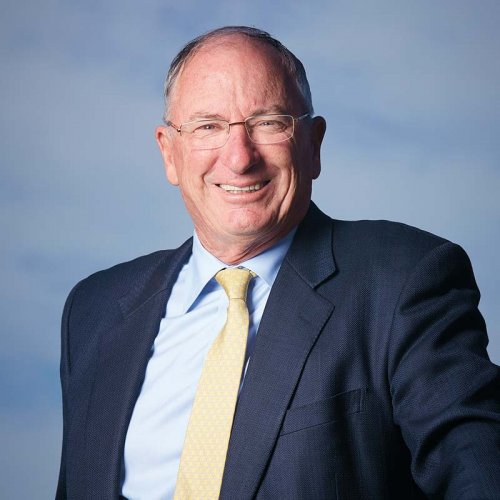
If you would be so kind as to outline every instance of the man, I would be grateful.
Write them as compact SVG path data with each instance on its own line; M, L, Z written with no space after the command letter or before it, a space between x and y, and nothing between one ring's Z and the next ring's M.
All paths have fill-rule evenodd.
M312 181L320 174L320 148L325 129L325 119L313 115L310 91L302 64L285 47L261 30L243 27L218 29L189 43L174 60L167 77L165 124L155 132L170 183L178 186L194 223L195 235L178 249L154 253L96 274L79 283L69 296L63 316L61 375L64 401L64 439L58 498L218 498L234 499L267 498L500 498L500 374L487 357L485 325L477 308L479 296L468 258L460 247L417 229L389 222L344 222L331 220L310 201ZM240 344L235 379L227 348L234 337ZM244 276L244 291L232 295L226 276Z

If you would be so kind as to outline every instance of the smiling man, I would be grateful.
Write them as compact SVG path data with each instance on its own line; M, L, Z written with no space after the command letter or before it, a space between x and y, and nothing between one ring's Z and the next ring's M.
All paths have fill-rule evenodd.
M403 224L384 222L345 222L329 219L311 201L312 182L320 175L320 148L326 127L324 118L314 115L308 82L301 62L279 42L257 28L229 27L215 30L190 42L172 62L165 85L165 124L155 131L169 181L179 188L194 225L194 235L178 249L158 252L92 275L77 285L69 295L63 315L61 372L64 406L64 439L57 498L201 499L414 498L498 498L500 494L500 374L487 357L485 325L477 308L479 297L469 260L460 246Z

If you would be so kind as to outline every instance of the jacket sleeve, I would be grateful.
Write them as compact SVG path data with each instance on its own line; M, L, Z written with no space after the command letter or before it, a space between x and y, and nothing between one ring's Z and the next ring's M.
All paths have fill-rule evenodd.
M69 347L69 320L74 298L78 285L71 291L66 301L63 312L61 326L61 346L60 373L62 393L63 409L63 434L61 460L59 477L56 495L56 500L62 500L67 498L66 485L66 448L67 442L66 434L68 423L68 400L67 387L69 382L70 370Z
M402 289L392 322L389 376L395 421L400 427L406 443L412 453L412 474L419 487L430 497L461 499L500 499L500 370L489 360L486 350L488 340L484 321L478 309L479 295L468 256L458 245L446 242L429 252L412 271Z

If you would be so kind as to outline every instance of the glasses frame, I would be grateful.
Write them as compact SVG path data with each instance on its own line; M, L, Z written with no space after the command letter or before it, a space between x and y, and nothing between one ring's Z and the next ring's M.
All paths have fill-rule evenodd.
M250 141L256 144L270 145L284 142L293 138L295 131L295 123L311 115L309 112L297 117L288 114L278 113L274 113L253 115L244 119L243 121L230 122L222 119L216 119L228 124L227 133L224 143L219 146L206 149L218 149L223 147L228 141L231 131L231 126L236 125L244 125L246 131ZM286 116L292 119L292 132L290 137L275 142L265 143L258 142L252 139L247 123L250 120L260 116ZM178 126L169 120L165 121L166 126L172 127L182 137L182 127L189 124L211 120L207 118L208 119L196 120L182 123Z

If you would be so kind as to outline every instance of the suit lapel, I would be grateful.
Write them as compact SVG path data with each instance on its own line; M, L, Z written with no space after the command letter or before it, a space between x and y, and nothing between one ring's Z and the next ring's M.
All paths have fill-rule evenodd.
M164 315L167 301L179 270L191 251L192 240L188 240L181 248L166 257L154 272L141 283L131 283L131 291L119 300L122 319L111 330L102 333L99 349L99 358L88 413L86 429L87 438L86 457L88 465L87 470L92 471L92 477L88 479L87 487L88 497L115 498L119 495L121 468L125 438L132 412L141 387L154 340L161 320Z
M332 253L331 238L331 220L324 215L311 202L311 208L298 230L293 243L282 265L270 294L258 333L255 348L247 372L243 389L237 407L226 463L221 494L221 498L254 498L261 481L277 439L283 419L308 355L323 327L334 309L334 305L316 293L315 288L334 273L335 269Z

